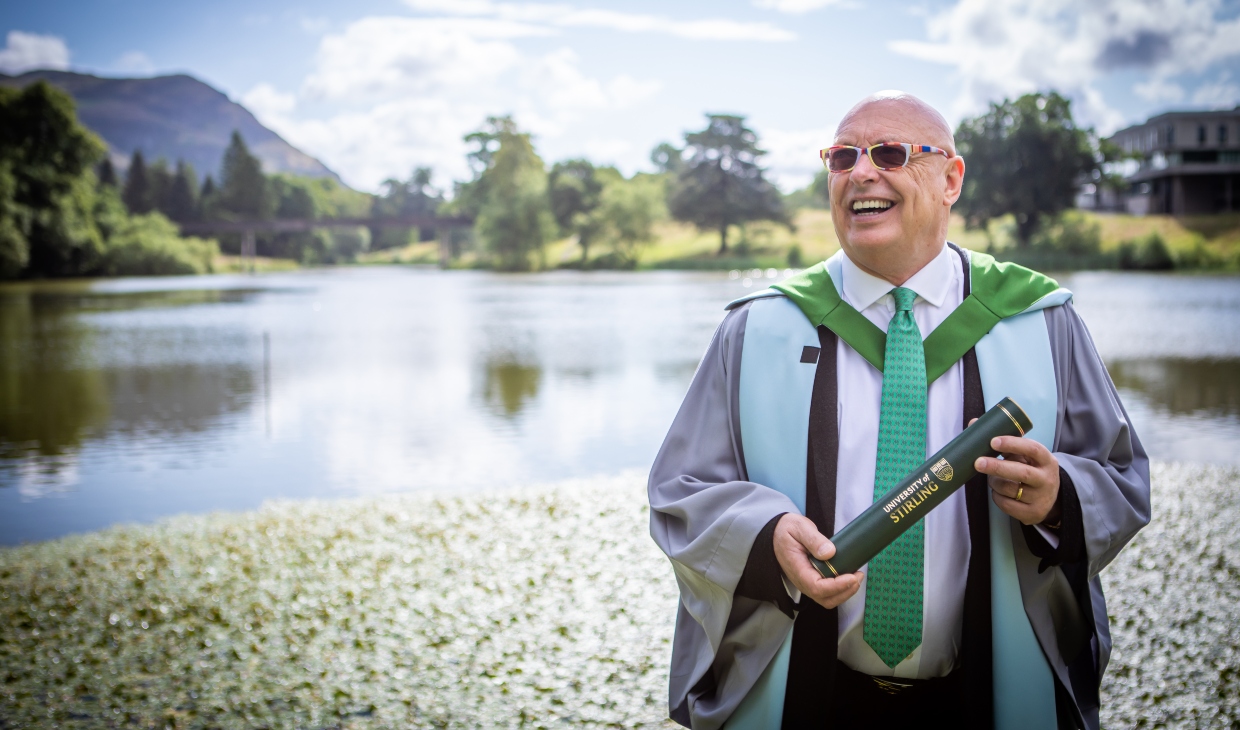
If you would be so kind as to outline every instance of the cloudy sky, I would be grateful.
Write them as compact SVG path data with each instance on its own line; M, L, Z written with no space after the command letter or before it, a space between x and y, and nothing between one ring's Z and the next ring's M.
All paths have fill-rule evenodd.
M65 68L107 75L194 74L243 104L292 143L323 160L353 186L374 191L386 177L406 177L414 166L433 165L440 185L467 175L461 138L490 115L512 113L548 162L579 155L626 170L649 169L648 153L660 141L679 141L685 131L702 126L704 111L746 114L770 153L765 162L785 190L804 184L818 168L816 149L829 143L836 120L858 98L878 89L899 88L918 94L940 108L953 124L1005 96L1052 88L1073 97L1077 119L1106 133L1170 108L1230 108L1240 103L1240 0L917 0L874 4L853 0L736 0L725 2L510 2L503 0L390 0L173 3L144 0L41 0L0 6L0 72L13 73L33 68Z

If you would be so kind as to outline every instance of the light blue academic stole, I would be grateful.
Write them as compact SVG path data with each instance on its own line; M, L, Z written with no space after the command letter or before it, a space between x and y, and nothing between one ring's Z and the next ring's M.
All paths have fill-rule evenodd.
M741 438L749 480L779 490L805 513L808 428L815 368L799 361L804 347L819 347L816 324L832 325L833 317L860 315L850 309L807 313L780 291L768 290L734 301L728 309L750 300L742 352L739 394ZM983 321L990 331L974 343L986 409L1008 396L1020 404L1035 424L1028 436L1053 449L1058 396L1047 327L1042 309L1068 302L1072 294L1044 277L1008 264L996 264L990 256L970 252L971 289L982 296L962 302L960 316ZM994 718L994 730L1054 730L1057 726L1053 675L1024 609L1015 564L1013 539L1020 538L1019 524L988 501L990 512L991 587ZM794 623L771 662L725 725L726 730L767 730L781 726ZM821 267L838 292L842 285L841 252L805 273L811 276ZM1013 288L1038 299L1018 304ZM947 368L941 365L936 375L928 351L927 366L933 380ZM871 361L882 358L881 350L861 353ZM947 363L947 367L964 354L963 350Z

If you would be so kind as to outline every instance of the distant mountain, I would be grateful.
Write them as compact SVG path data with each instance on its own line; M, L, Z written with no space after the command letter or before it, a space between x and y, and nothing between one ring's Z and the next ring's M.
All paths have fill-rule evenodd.
M192 163L200 177L210 173L218 180L221 161L233 130L239 130L250 149L261 161L266 172L283 172L306 176L340 178L321 162L297 149L259 122L252 113L206 83L187 75L177 75L148 78L105 78L63 71L36 70L15 77L0 74L0 84L19 88L42 79L66 91L76 99L78 118L109 145L113 165L124 171L134 150L141 149L148 163L163 157L172 165L180 158Z

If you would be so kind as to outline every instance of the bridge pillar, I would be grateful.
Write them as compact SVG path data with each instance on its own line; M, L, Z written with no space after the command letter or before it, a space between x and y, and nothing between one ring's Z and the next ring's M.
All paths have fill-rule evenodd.
M242 266L243 270L248 267L249 273L254 273L256 269L256 240L254 230L247 228L242 234L241 248Z

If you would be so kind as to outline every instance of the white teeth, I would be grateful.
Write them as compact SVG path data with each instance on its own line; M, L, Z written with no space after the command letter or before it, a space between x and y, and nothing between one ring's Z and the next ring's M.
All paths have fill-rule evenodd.
M894 205L891 201L881 200L860 200L853 203L852 208L854 212L858 212L868 210L886 210Z

